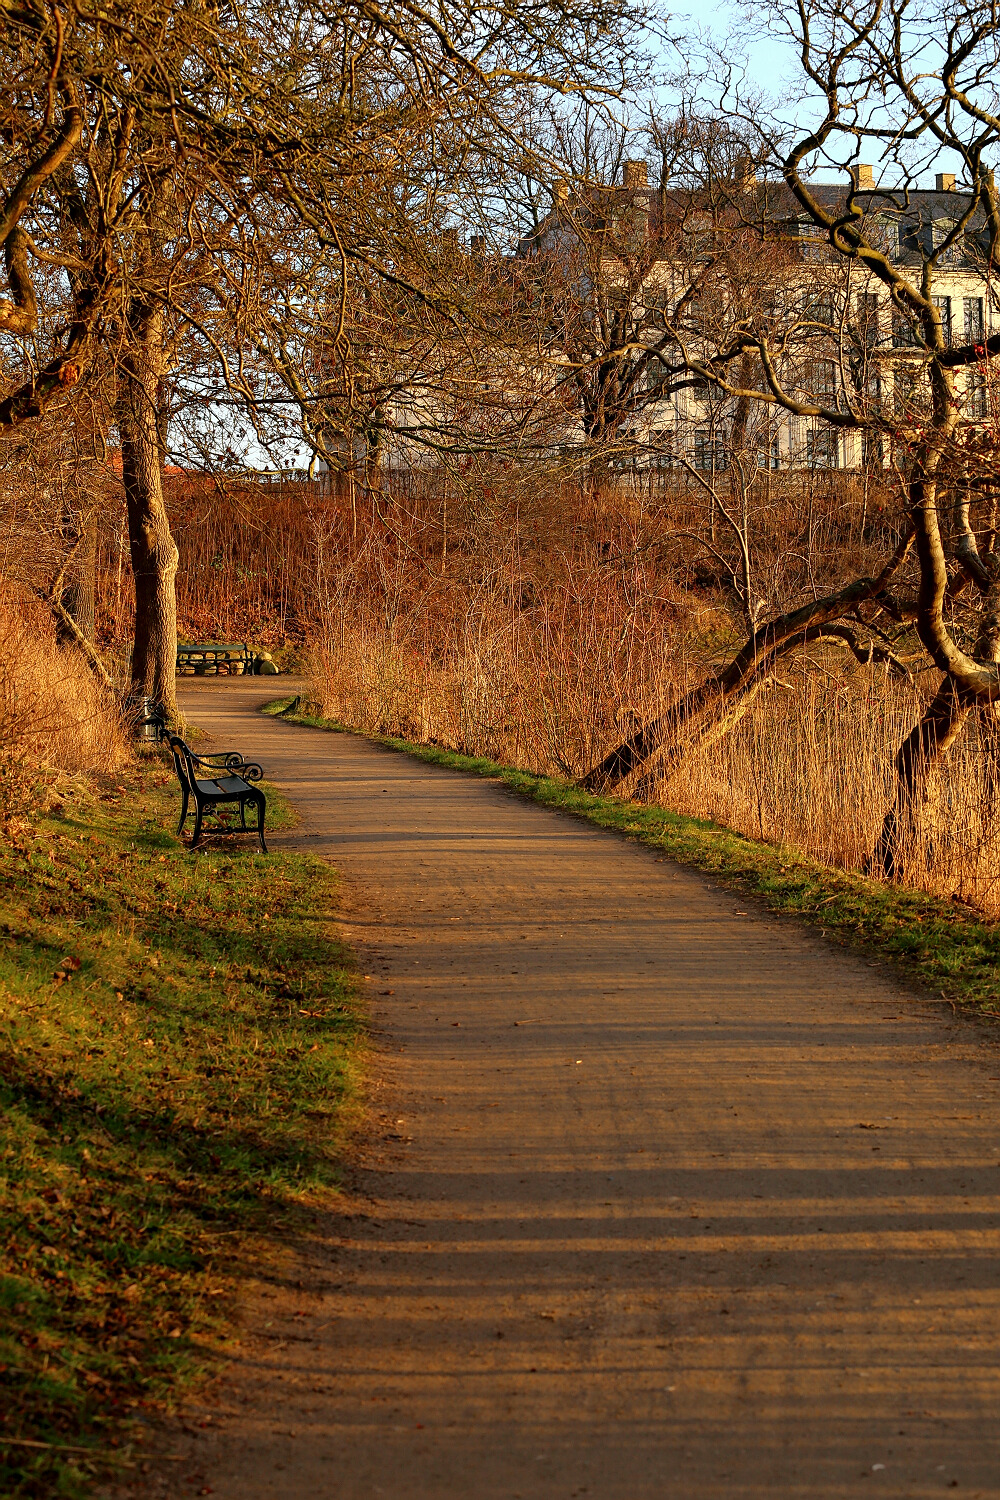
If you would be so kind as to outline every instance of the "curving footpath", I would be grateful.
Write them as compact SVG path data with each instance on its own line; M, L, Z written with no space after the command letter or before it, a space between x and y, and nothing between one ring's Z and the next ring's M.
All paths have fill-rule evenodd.
M864 962L616 836L520 800L498 785L421 764L358 738L293 727L255 712L282 685L240 679L184 686L185 711L212 735L257 757L302 811L302 828L273 840L302 845L330 859L344 875L347 932L364 959L379 1040L369 1130L359 1143L343 1201L308 1239L260 1269L231 1371L167 1440L175 1456L142 1482L142 1495L210 1493L222 1500L570 1500L739 1500L761 1497L1000 1495L1000 1055L994 1038Z

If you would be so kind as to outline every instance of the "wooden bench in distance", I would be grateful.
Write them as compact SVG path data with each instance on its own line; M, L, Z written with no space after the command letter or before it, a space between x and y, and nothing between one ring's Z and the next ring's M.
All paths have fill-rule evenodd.
M245 643L204 642L200 643L178 643L176 668L178 675L237 675L248 674L253 671L254 655Z

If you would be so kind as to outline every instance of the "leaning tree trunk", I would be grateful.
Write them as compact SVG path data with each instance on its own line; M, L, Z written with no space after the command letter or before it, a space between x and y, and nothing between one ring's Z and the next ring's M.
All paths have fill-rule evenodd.
M177 718L176 683L177 632L175 582L179 554L170 530L163 494L163 452L159 420L159 402L163 352L163 309L145 309L131 329L132 339L120 361L119 393L116 410L120 435L131 561L135 593L135 623L131 678L132 694L152 697L165 708L171 720Z
M640 769L656 753L663 750L669 758L683 730L699 732L698 726L713 715L722 713L723 731L739 720L738 703L761 686L781 656L828 635L851 644L854 632L835 623L842 616L851 614L860 603L880 597L908 554L913 532L907 532L877 577L856 579L834 594L814 600L763 625L754 632L729 666L709 675L699 686L675 700L659 717L642 726L612 750L579 781L587 791L605 794ZM870 644L862 659L889 660L892 654Z
M918 723L900 746L895 759L896 787L893 801L885 815L878 841L867 865L868 872L892 880L900 880L904 874L903 849L907 837L913 830L918 803L931 771L965 728L974 701L964 695L951 677L946 676Z

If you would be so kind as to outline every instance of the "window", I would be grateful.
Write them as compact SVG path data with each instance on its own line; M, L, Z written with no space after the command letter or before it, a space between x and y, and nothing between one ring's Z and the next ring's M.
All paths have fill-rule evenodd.
M964 325L964 338L966 343L978 344L983 342L985 337L984 303L982 298L966 297L963 301Z
M673 300L669 291L662 289L647 289L644 295L646 317L649 323L657 327L663 326L671 309Z
M675 468L677 461L675 451L675 434L668 429L651 430L649 437L649 462L654 469L665 470Z
M893 346L897 348L915 347L918 343L917 329L912 319L899 309L893 309Z
M695 431L694 440L693 467L701 471L721 472L727 468L728 462L725 447L711 428L700 428Z
M759 469L779 470L781 464L780 445L778 434L774 433L769 440L761 439L757 449L757 464Z
M799 222L797 229L797 235L801 245L801 252L804 259L820 259L824 257L828 242L828 235L826 230L812 222Z
M866 293L857 294L857 318L860 335L866 347L871 347L877 344L879 340L879 298L877 293Z
M980 421L988 420L990 413L989 388L985 372L980 367L974 366L967 369L966 382L965 415L969 420Z
M612 455L608 462L608 467L611 472L620 473L635 471L637 466L635 453L618 453Z
M884 468L884 451L882 435L878 432L866 431L862 433L862 462L865 469L871 470Z
M657 400L668 399L670 394L671 373L667 365L658 357L651 360L647 368L646 380L647 390Z
M807 373L808 387L817 403L829 406L835 404L837 397L837 375L835 363L830 360L816 360L811 362Z
M813 429L807 436L807 463L810 468L819 469L839 469L839 434L828 428Z
M945 242L954 231L956 226L954 220L944 219L923 223L920 236L922 247L926 254L936 256L939 263L950 264L959 258L961 237L946 247Z
M803 299L801 316L803 320L824 325L825 328L833 328L838 320L833 298L828 294L815 295L807 293Z
M918 367L898 363L894 371L894 403L897 416L907 419L911 418L921 405L920 374Z
M931 299L940 316L943 337L946 345L950 345L952 341L952 300L950 296L942 295L935 295Z
M872 240L875 246L880 249L891 259L898 257L900 250L900 227L898 222L895 218L885 215L878 215L872 231Z

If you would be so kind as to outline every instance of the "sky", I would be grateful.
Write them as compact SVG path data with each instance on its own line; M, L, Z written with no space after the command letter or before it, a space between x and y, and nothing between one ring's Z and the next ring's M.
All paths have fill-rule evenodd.
M778 100L790 85L794 85L802 78L796 53L791 43L768 33L762 23L758 35L740 43L746 52L748 83ZM710 30L719 42L741 21L740 8L731 0L721 0L704 11L691 11L687 16L677 15L683 29L688 26L697 30ZM933 188L935 172L961 172L961 163L945 153L922 166L918 181L920 187ZM818 181L831 181L842 177L842 173L834 169L820 169L815 173ZM877 157L872 147L869 158L875 170L876 181L879 176Z

